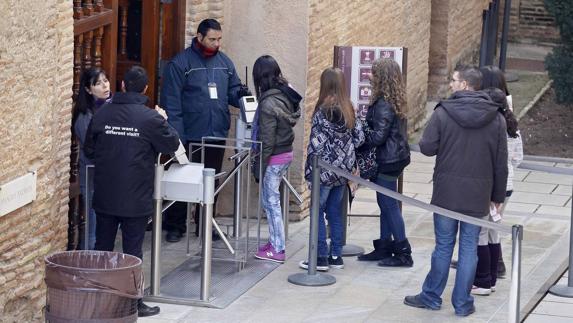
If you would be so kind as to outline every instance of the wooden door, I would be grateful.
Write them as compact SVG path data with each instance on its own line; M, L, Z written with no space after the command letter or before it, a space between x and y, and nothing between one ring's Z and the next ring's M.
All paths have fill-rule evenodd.
M138 64L145 68L149 75L149 89L147 93L150 99L150 106L154 106L158 100L158 93L161 61L170 58L183 48L184 44L185 0L73 0L74 20L74 77L73 90L74 100L79 90L81 73L85 69L94 66L103 68L108 75L112 93L121 90L121 80L124 74L131 66ZM73 127L71 128L72 135L70 163L68 250L80 248L78 244L83 222L83 200L80 195L78 170L79 148L77 139L73 134Z
M126 71L133 65L139 65L146 69L149 79L149 87L146 94L150 99L150 106L157 104L159 91L159 80L161 76L162 58L167 57L169 58L183 48L184 30L184 0L179 1L141 0L119 0L119 26L116 83L117 90L121 89L121 80Z

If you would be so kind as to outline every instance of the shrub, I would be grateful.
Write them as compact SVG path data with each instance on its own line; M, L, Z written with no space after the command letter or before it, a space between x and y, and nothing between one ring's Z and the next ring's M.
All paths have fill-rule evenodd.
M550 77L553 81L553 86L555 90L557 101L561 103L573 103L573 0L544 0L545 6L549 13L555 17L556 24L559 30L561 38L561 44L553 49L553 52L548 55L545 60L545 65Z

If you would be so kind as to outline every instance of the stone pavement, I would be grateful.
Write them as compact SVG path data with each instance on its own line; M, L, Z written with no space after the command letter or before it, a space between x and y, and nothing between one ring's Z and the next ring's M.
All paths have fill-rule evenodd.
M161 304L161 313L155 317L139 319L139 322L376 322L505 322L507 318L507 305L510 282L507 278L498 282L497 291L490 296L476 298L476 313L464 319L455 316L450 302L451 292L455 271L451 270L449 282L443 296L444 302L441 311L431 311L411 308L402 304L404 296L418 293L423 280L429 269L431 253L434 247L432 217L428 211L404 205L404 211L407 233L413 247L414 268L393 269L379 267L374 263L357 262L354 257L345 258L345 269L329 271L338 280L334 285L323 287L303 287L287 283L288 276L302 271L298 266L298 261L306 259L308 252L306 247L294 254L287 253L287 261L225 309L214 309L176 305ZM521 299L522 317L532 310L549 286L561 276L565 270L569 232L572 178L557 176L519 169L515 176L515 192L506 209L504 224L523 224L524 232L522 268L522 295ZM379 225L377 216L378 210L373 190L360 189L352 207L351 213L369 215L374 217L350 217L347 242L370 249L372 240L377 238ZM404 177L404 194L425 201L429 201L432 189L431 181L434 159L413 152L412 164L406 169ZM290 225L290 240L307 244L309 219ZM504 258L508 267L508 273L511 268L511 239L507 236L502 240ZM531 319L537 319L550 304L538 307ZM567 311L572 312L573 306L567 305ZM573 167L573 163L559 166Z

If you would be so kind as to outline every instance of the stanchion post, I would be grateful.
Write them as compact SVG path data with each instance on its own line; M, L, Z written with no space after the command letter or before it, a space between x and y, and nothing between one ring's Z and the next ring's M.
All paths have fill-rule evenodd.
M520 293L521 271L521 248L523 236L523 227L520 225L514 225L512 228L512 258L511 281L508 310L508 322L513 322L517 323L520 322Z
M164 167L160 162L160 158L159 156L155 167L154 190L153 198L155 208L153 218L152 241L151 264L151 277L150 286L151 296L158 296L160 293L161 265L160 255L161 245L162 223L162 204L161 181L164 171Z
M211 168L207 168L203 170L203 199L204 207L203 232L202 255L201 289L200 299L205 302L209 301L210 294L212 255L212 226L213 210L215 186L215 182L214 178L215 174L215 170Z
M321 216L320 211L320 169L318 165L318 155L312 155L312 174L311 197L310 230L309 240L308 265L308 270L307 274L301 273L293 274L288 277L289 282L297 285L308 286L324 286L334 284L336 281L335 277L327 274L317 273L317 255L318 233L318 217Z
M551 287L549 290L550 293L557 296L564 297L573 298L573 275L571 274L571 270L573 267L573 202L571 206L570 230L570 235L569 256L569 260L568 269L569 267L568 284L566 285L559 285L557 284ZM573 197L573 192L572 195Z

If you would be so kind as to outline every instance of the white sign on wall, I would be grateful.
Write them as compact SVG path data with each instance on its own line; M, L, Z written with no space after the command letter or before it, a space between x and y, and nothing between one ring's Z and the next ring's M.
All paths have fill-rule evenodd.
M5 215L25 205L30 203L36 199L36 189L37 175L35 171L34 171L11 181L0 186L0 217Z

